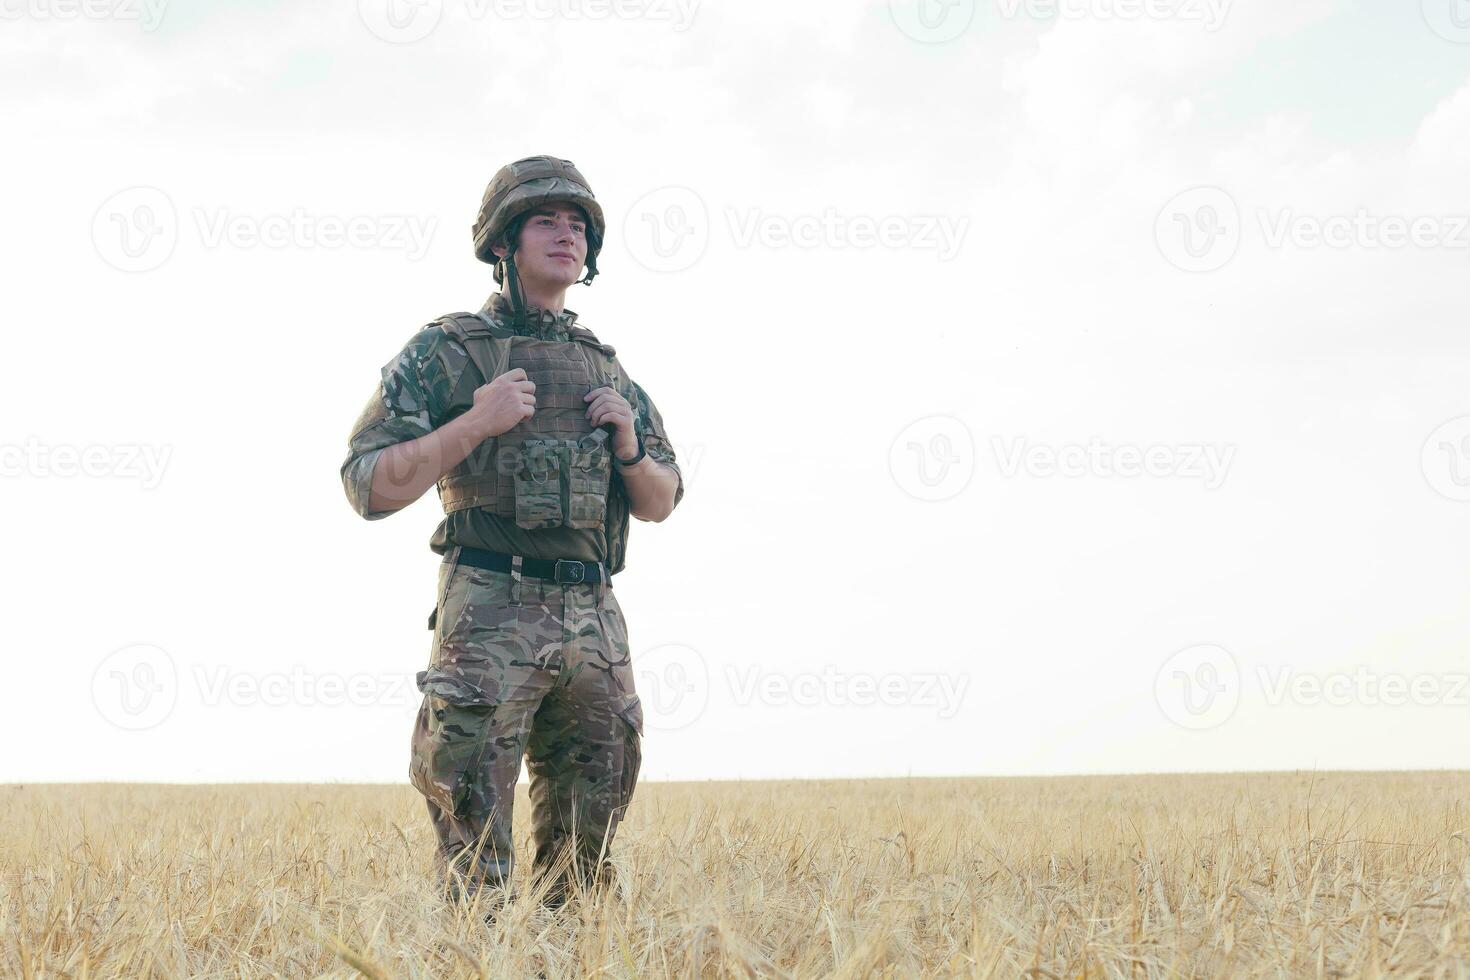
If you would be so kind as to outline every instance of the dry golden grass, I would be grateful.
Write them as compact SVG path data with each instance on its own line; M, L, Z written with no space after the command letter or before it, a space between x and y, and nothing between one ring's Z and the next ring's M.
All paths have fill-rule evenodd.
M642 784L614 849L627 894L554 914L514 901L495 927L449 910L432 894L431 832L419 797L408 787L82 785L4 787L0 833L5 977L472 976L922 976L1159 977L1470 976L1470 851L1464 774L1333 774L1303 774ZM518 848L527 844L524 786L516 813Z

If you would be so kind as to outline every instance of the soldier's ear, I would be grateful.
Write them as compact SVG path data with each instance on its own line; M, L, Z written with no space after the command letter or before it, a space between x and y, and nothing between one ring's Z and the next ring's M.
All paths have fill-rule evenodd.
M504 258L510 250L510 243L514 242L519 244L520 236L524 223L521 219L517 218L508 225L498 241L492 243L491 250L498 258Z

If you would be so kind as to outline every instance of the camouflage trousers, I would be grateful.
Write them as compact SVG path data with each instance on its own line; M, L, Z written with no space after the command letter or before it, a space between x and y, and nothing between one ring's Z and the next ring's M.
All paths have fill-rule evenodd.
M524 755L529 775L535 877L548 879L550 903L560 905L576 880L586 888L612 880L607 851L633 794L641 761L642 707L635 691L625 622L610 583L568 584L457 564L457 548L441 564L434 640L428 669L417 674L423 697L412 738L410 781L425 797L438 840L437 864L448 895L461 899L509 883L514 864L512 832L513 796Z

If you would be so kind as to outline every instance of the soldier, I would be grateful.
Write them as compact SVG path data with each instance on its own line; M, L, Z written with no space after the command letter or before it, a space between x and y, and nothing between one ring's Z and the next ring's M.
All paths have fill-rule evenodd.
M634 790L641 760L642 709L634 686L627 631L609 576L623 569L630 517L662 522L683 497L683 480L660 415L648 395L628 377L616 355L563 306L566 290L574 282L592 283L606 230L602 209L572 162L539 155L503 166L491 180L472 230L476 257L494 266L495 291L479 312L446 314L420 330L381 372L381 384L355 425L341 475L346 495L359 516L373 521L403 508L436 484L445 515L429 546L444 559L440 567L429 667L416 676L423 698L412 739L410 781L424 796L438 838L437 861L448 896L463 901L511 880L513 793L524 754L530 775L535 877L553 907L562 904L575 882L586 888L612 880L607 851ZM504 892L486 895L492 913Z

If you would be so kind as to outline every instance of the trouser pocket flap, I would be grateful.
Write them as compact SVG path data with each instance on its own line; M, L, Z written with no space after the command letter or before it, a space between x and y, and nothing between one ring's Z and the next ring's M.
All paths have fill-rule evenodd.
M642 737L644 729L644 716L640 698L636 694L628 696L617 710L617 714L621 717Z
M411 756L410 782L427 798L449 814L460 818L467 812L470 792L484 753L495 705L488 702L481 690L461 679L431 669L418 674L418 685L425 695L415 727Z

